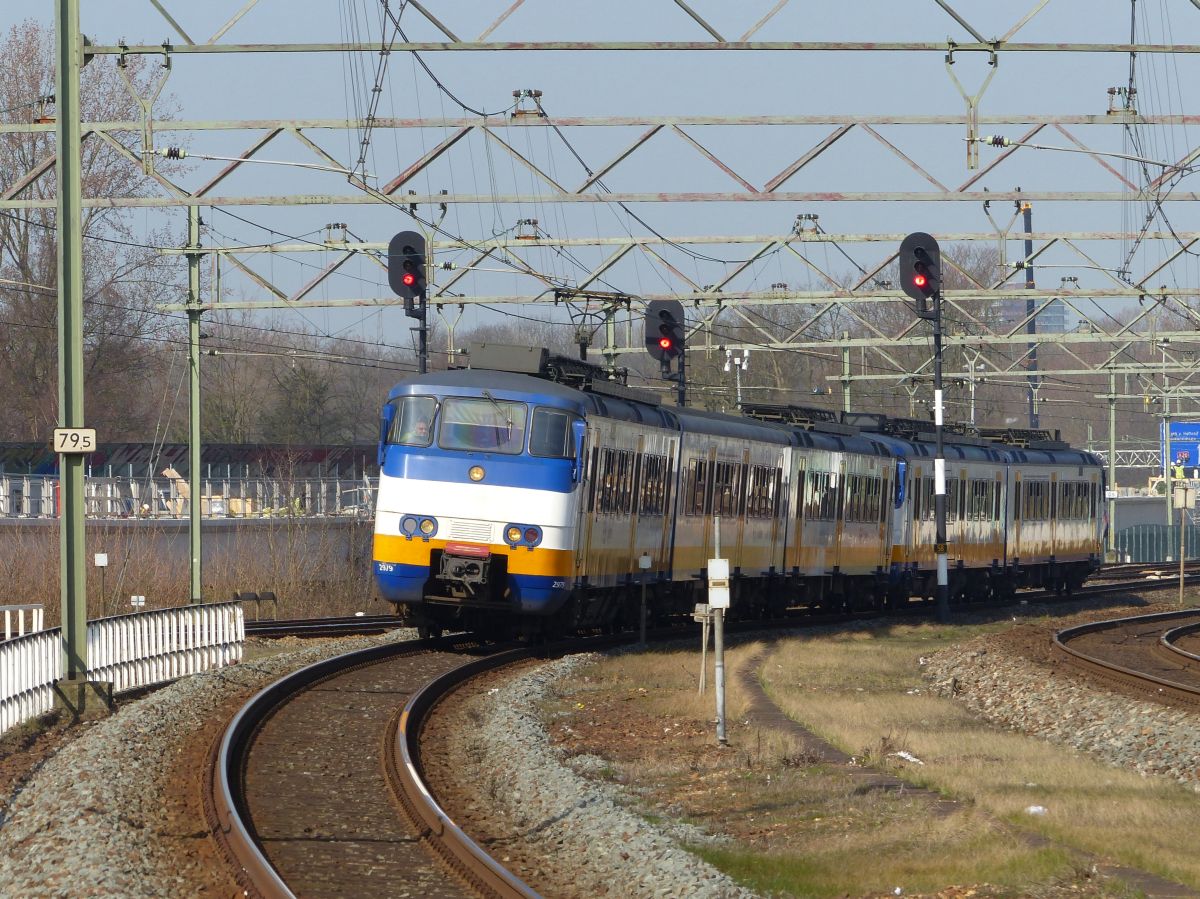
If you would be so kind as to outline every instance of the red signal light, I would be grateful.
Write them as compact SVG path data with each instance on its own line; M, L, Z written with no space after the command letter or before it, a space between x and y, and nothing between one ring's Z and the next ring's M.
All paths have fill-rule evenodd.
M416 281L416 275L410 272L407 272L402 275L402 283L406 286L410 287L414 285Z
M914 285L920 288L924 288L928 282L927 276L921 273L914 274L913 281Z
M658 343L660 348L664 350L669 350L673 347L673 342L671 338L663 336L665 337L660 337Z

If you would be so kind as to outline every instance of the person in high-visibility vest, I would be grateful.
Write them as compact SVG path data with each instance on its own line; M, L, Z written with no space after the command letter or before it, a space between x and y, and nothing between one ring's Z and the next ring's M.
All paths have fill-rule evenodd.
M1185 470L1182 461L1177 461L1173 467L1172 472L1172 478L1182 480L1186 478Z

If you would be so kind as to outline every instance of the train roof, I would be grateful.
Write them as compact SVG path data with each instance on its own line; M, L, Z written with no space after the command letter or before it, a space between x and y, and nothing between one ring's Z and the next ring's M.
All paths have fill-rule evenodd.
M419 395L425 390L476 395L486 390L498 399L540 402L571 409L584 416L597 414L618 420L675 430L754 440L781 445L796 445L829 450L888 456L892 454L890 447L873 435L864 435L849 427L838 433L805 430L788 424L691 408L682 408L659 405L655 398L644 399L639 395L645 392L622 388L618 385L591 384L586 391L527 374L481 369L458 369L413 376L395 385L389 394L389 399L409 395Z
M602 379L599 368L578 362L587 372L566 372L578 387L529 373L487 368L456 369L414 376L394 386L388 397L420 394L424 388L478 396L487 391L498 399L529 401L568 408L584 416L594 414L653 427L812 448L886 456L933 458L937 451L930 432L932 424L858 413L834 422L837 413L786 406L753 406L750 417L662 405L656 395ZM1048 437L1050 432L1002 432L974 435L951 428L944 435L944 453L947 460L1100 466L1098 457ZM548 361L564 361L544 354L536 362L544 371Z

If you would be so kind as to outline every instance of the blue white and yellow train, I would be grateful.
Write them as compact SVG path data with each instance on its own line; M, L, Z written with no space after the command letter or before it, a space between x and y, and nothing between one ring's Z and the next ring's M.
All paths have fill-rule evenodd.
M543 375L559 371L545 351L515 353L517 372L475 367L416 376L395 386L382 410L379 484L373 554L377 588L426 634L452 629L487 631L541 628L556 631L636 622L643 577L654 617L688 613L704 598L707 560L719 554L730 562L732 614L756 618L796 607L879 608L932 597L935 592L934 447L926 425L861 414L825 421L792 407L756 406L750 418L661 405L653 396L583 374L572 387ZM1072 590L1101 565L1106 528L1104 471L1099 458L1057 442L1017 444L951 432L945 439L950 594L953 602L1006 597L1022 586Z

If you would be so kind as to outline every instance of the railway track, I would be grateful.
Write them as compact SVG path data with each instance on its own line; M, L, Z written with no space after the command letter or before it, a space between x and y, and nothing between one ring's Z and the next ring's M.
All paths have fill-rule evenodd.
M1055 652L1069 665L1119 691L1166 704L1194 710L1200 709L1200 654L1196 653L1196 635L1200 630L1200 608L1090 623L1058 632L1054 639Z
M528 657L527 649L479 655L479 647L462 637L383 645L310 666L260 692L233 720L211 758L207 806L210 824L251 896L327 895L533 896L537 894L480 849L437 804L422 781L419 736L422 723L439 698L473 676ZM1059 634L1055 641L1064 659L1113 685L1174 704L1200 707L1200 654L1175 651L1185 642L1200 650L1200 610L1077 627ZM374 633L396 627L390 615L326 620L262 622L247 630L262 636ZM1168 629L1173 632L1160 648L1142 647L1125 656L1107 657L1099 646L1131 646ZM1129 593L1129 583L1112 583L1077 592L1075 596ZM1173 581L1149 581L1137 589L1171 588ZM1156 668L1120 662L1154 657ZM1022 596L1034 600L1054 597L1030 592ZM760 629L765 622L745 622L745 628ZM796 626L796 618L773 623ZM677 629L654 636L680 636Z
M337 637L379 634L402 626L395 615L380 615L376 616L352 616L328 618L261 620L244 622L247 637L275 638L290 637Z
M256 695L235 717L211 755L206 801L209 823L249 894L263 897L373 895L418 896L434 899L465 896L530 897L538 895L477 847L438 806L422 782L419 737L424 717L442 696L470 677L529 657L526 649L463 657L479 648L445 639L435 646L417 642L389 644L327 660L289 675Z

